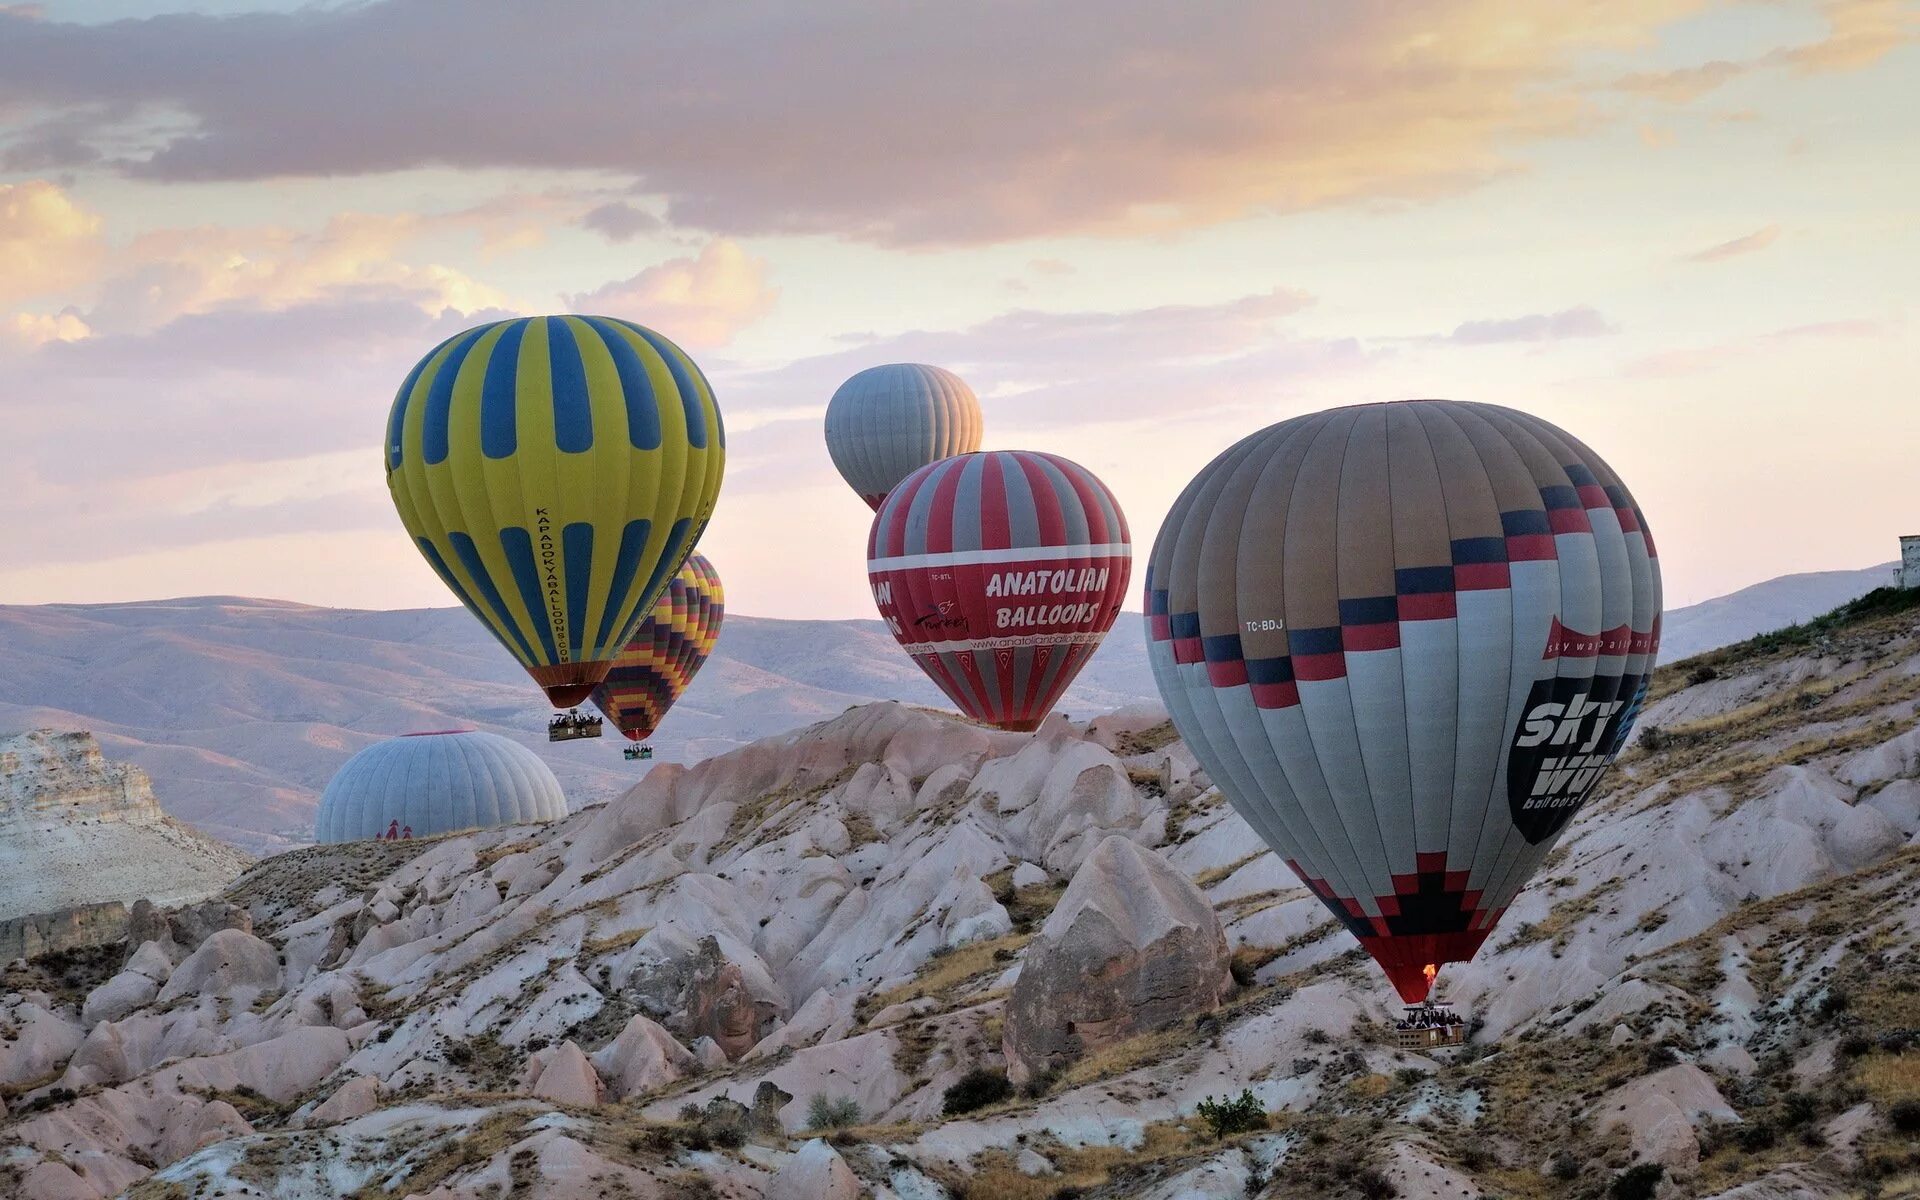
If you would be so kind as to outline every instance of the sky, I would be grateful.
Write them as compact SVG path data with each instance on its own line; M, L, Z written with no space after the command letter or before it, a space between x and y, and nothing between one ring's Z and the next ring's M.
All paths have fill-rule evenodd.
M1078 0L907 5L858 0L782 5L616 0L407 0L322 4L113 0L0 1L0 455L0 603L100 602L221 593L385 609L452 602L405 537L386 492L378 451L393 393L413 362L449 333L508 314L589 311L637 320L685 346L711 379L730 431L726 484L702 549L721 571L735 612L809 618L873 616L862 563L869 512L832 471L819 423L837 383L878 362L926 360L958 371L982 397L988 448L1056 451L1097 472L1119 496L1143 555L1174 496L1213 455L1259 427L1329 406L1431 395L1512 405L1558 423L1604 455L1634 491L1657 537L1672 606L1786 573L1883 563L1920 524L1920 348L1913 297L1920 236L1920 5L1884 0L1585 0L1575 3Z

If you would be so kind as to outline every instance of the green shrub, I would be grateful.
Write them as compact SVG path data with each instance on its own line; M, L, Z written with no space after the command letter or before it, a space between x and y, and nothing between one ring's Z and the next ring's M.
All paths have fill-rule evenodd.
M1553 1178L1563 1181L1571 1181L1581 1174L1581 1164L1576 1157L1565 1151L1559 1151L1552 1156L1549 1166L1549 1173Z
M849 1127L860 1124L863 1115L859 1104L850 1097L831 1097L818 1092L810 1098L807 1127L811 1130L825 1130Z
M975 1068L945 1091L943 1098L943 1114L949 1116L961 1115L1006 1100L1012 1096L1014 1088L1004 1072Z
M1235 1098L1218 1102L1210 1096L1200 1102L1195 1111L1208 1125L1216 1140L1239 1133L1265 1129L1269 1122L1267 1112L1249 1088Z
M1664 1176L1665 1167L1655 1163L1642 1163L1628 1168L1614 1179L1609 1190L1609 1196L1614 1200L1654 1200L1658 1187Z
M1903 1133L1920 1134L1920 1100L1906 1099L1894 1103L1890 1108L1888 1114L1889 1122L1894 1129Z

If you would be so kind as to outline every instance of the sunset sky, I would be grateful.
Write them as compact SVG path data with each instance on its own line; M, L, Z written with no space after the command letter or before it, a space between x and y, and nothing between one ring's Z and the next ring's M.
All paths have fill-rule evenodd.
M199 3L150 20L161 0L0 2L0 523L0 602L41 603L224 593L389 609L453 603L399 528L380 471L383 418L406 369L446 334L506 314L588 310L643 322L685 346L711 377L730 431L727 482L705 541L735 611L768 616L871 617L862 562L868 511L832 471L820 420L835 385L865 365L912 359L956 369L983 398L989 448L1049 449L1086 464L1119 494L1143 555L1171 499L1212 455L1259 426L1330 405L1431 395L1513 405L1565 426L1610 460L1647 511L1676 606L1788 572L1862 566L1895 558L1897 534L1919 531L1920 6L1893 0L1621 0L1566 3L1085 0L1047 5L416 0L345 4Z

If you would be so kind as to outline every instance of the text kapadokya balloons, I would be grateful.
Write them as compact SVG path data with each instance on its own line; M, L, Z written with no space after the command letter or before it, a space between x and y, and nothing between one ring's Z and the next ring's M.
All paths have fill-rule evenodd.
M476 327L447 340L419 363L400 388L389 417L385 453L388 483L404 526L441 579L527 669L556 707L570 707L586 699L690 552L711 515L724 468L724 432L710 387L691 359L665 337L630 322L588 315L512 319Z
M1055 455L1013 451L966 454L922 467L894 489L876 515L868 544L868 575L880 613L898 641L964 713L1010 731L1035 729L1103 639L1120 609L1130 576L1131 548L1125 519L1110 491L1085 468Z
M689 556L645 621L637 629L601 685L593 692L592 701L629 740L640 741L649 737L707 659L717 641L724 614L724 594L719 577L708 559L696 552Z
M902 363L873 367L853 375L834 392L825 416L825 435L829 453L842 477L876 510L888 493L912 472L929 463L979 449L983 423L975 394L956 374L936 366Z
M1177 730L1236 809L1360 940L1409 1003L1426 998L1438 964L1470 959L1618 753L1640 708L1657 649L1661 597L1657 558L1638 507L1612 470L1585 445L1539 418L1490 405L1419 401L1335 409L1283 422L1247 437L1204 468L1172 507L1146 571L1150 661Z

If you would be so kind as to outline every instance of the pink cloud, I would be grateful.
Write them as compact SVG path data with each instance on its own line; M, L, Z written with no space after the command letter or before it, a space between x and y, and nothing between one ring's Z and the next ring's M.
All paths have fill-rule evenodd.
M683 345L694 349L724 346L738 330L765 315L777 299L779 291L766 283L766 261L748 255L736 242L720 239L707 243L695 257L674 259L645 269L628 279L609 283L593 291L568 297L568 304L573 310L642 320Z
M1552 313L1534 314L1513 318L1468 321L1457 326L1448 339L1454 342L1472 345L1513 342L1543 342L1610 334L1617 331L1600 312L1590 306L1583 305Z
M0 14L0 105L49 115L21 130L11 150L45 162L80 161L110 147L119 169L157 181L366 174L414 167L576 169L623 174L663 201L673 223L726 233L823 232L888 243L967 243L1072 231L1112 232L1187 227L1246 215L1375 200L1412 201L1460 191L1516 168L1505 146L1578 128L1585 109L1575 69L1584 53L1640 43L1649 28L1697 9L1704 0L1649 0L1625 10L1590 4L1546 20L1518 22L1490 0L1446 0L1426 5L1328 5L1312 0L1170 6L1157 0L1075 0L990 13L959 5L882 6L866 0L794 7L763 20L726 5L683 6L670 20L622 0L523 5L393 1L222 17L177 15L85 26Z
M1781 227L1776 224L1767 226L1748 234L1716 244L1684 256L1683 261L1698 263L1716 262L1764 250L1775 242L1781 233Z

